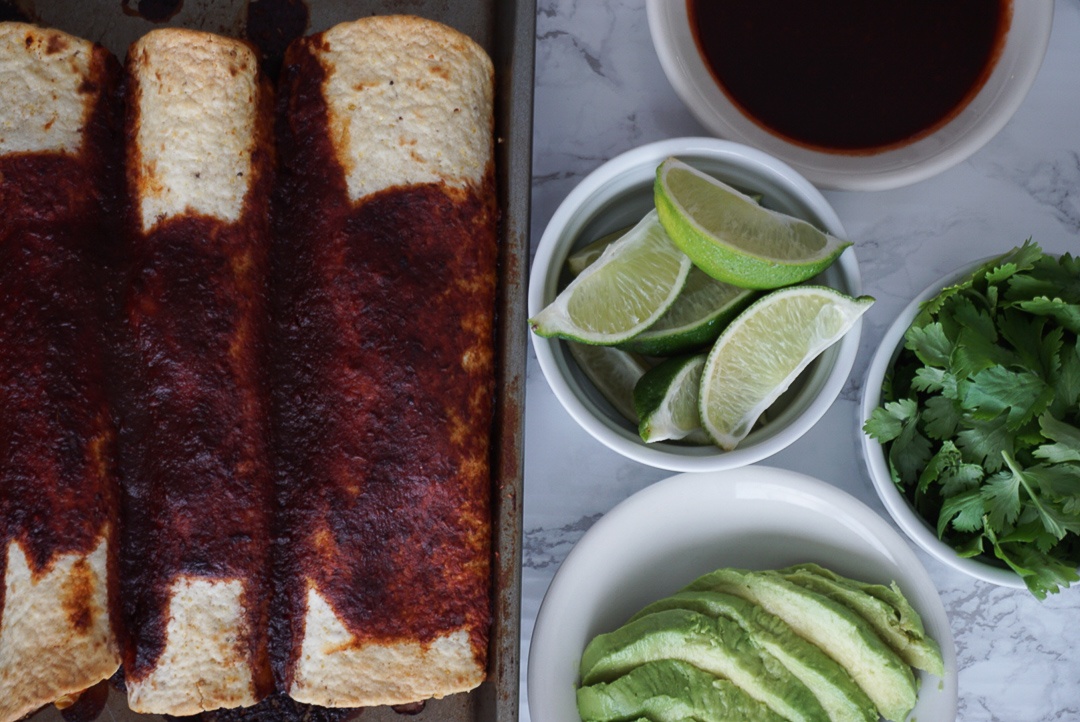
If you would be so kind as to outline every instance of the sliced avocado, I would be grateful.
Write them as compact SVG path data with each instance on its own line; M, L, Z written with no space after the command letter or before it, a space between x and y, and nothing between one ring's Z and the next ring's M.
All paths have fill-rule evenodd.
M867 583L845 577L816 564L804 563L779 571L790 581L823 594L847 606L870 622L882 638L894 648L900 657L913 666L940 677L944 676L944 667L940 647L936 641L927 635L921 618L894 582L889 586Z
M942 678L944 671L940 648L936 641L926 636L921 619L899 591L880 585L871 585L855 582L816 565L801 565L778 572L788 581L828 597L846 606L867 620L882 639L908 664ZM871 594L868 589L876 587L876 594Z
M712 590L729 593L755 602L771 613L781 618L798 634L819 647L843 666L874 703L882 717L899 722L913 709L918 694L912 669L888 647L865 620L846 607L826 597L789 582L775 572L752 572L735 569L721 569L703 576L687 587L686 591Z
M677 608L686 609L714 617L725 617L739 624L757 646L769 652L783 664L815 694L832 722L876 722L879 718L874 704L853 680L846 670L816 646L796 634L784 621L745 599L724 593L707 591L680 593L650 604L630 620L660 611Z
M653 722L679 722L690 719L707 722L784 722L784 718L753 698L729 680L718 678L685 662L670 659L645 663L611 682L580 687L577 692L578 712L584 722L604 722L645 717Z
M669 609L642 617L610 633L599 635L587 645L581 660L581 678L584 685L610 681L645 663L665 659L682 660L716 676L727 678L751 696L792 722L828 722L828 716L815 695L776 658L756 646L738 624L729 619L708 616L684 609Z

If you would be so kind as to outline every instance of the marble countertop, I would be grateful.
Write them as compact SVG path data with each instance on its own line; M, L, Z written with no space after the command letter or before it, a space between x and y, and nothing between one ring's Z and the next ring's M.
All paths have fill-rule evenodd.
M865 317L859 354L847 385L824 418L804 438L762 463L803 472L837 485L888 517L872 487L858 451L857 403L869 361L888 324L916 293L943 274L970 261L1004 251L1030 237L1050 252L1080 250L1080 0L1056 0L1052 38L1035 85L1010 123L973 157L932 179L889 192L825 192L855 244L865 291L878 301ZM557 205L585 175L618 153L657 139L707 134L678 99L662 71L649 35L644 0L538 0L531 235L533 250ZM959 668L959 721L1080 720L1080 584L1040 602L1027 593L972 580L916 550L942 596L955 639ZM621 458L581 430L553 397L530 348L527 375L523 565L521 721L529 722L526 679L530 634L546 588L570 548L599 517L634 492L671 474Z

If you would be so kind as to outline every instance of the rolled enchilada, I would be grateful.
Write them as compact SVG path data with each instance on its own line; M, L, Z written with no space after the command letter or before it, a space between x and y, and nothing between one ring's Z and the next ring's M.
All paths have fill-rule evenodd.
M15 720L47 703L71 697L114 673L119 663L115 602L118 504L115 458L116 435L106 391L107 369L104 335L112 220L117 212L119 137L117 132L119 64L105 49L66 34L17 23L0 24L0 420L0 720Z
M262 369L267 311L265 304L272 160L272 101L259 75L255 53L244 43L196 31L165 29L149 32L128 51L127 158L129 275L122 313L127 374L121 395L122 541L122 597L127 638L123 658L129 706L136 711L185 715L216 708L252 705L272 690L267 641L273 491L268 459L268 394Z
M402 704L472 689L485 678L490 615L490 475L496 247L492 149L492 65L474 41L440 24L408 16L368 17L295 42L287 53L279 90L281 163L274 256L274 444L281 515L276 546L274 664L277 684L296 700L327 706Z

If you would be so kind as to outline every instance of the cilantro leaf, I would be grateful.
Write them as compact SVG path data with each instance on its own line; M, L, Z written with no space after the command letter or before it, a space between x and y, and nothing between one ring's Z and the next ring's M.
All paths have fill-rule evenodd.
M983 267L987 280L992 283L999 283L1007 279L1011 281L1013 276L1019 271L1030 271L1040 260L1045 257L1039 245L1028 239L1020 246L987 263ZM976 276L980 273L976 270Z
M1050 409L1055 417L1063 417L1068 410L1073 409L1080 403L1080 342L1069 344L1063 343L1060 351L1057 368L1051 370L1050 380L1055 389L1055 398Z
M1065 328L1074 333L1080 333L1080 304L1068 303L1057 297L1052 298L1044 296L1026 301L1020 302L1016 306L1034 315L1050 316Z
M957 378L967 377L997 366L1008 367L1021 364L1022 360L1018 354L998 344L996 337L989 337L973 329L964 328L960 333L951 361L950 369Z
M1032 483L1038 487L1042 495L1048 499L1050 503L1060 506L1062 513L1071 517L1063 522L1065 528L1076 531L1080 520L1080 464L1072 463L1055 463L1050 465L1038 465L1027 470Z
M1044 296L1052 297L1057 296L1070 303L1080 303L1080 266L1074 258L1067 255L1058 260L1046 255L1033 263L1029 273L1021 274L1009 279L1006 297L1009 301L1028 299Z
M946 383L946 372L939 368L926 366L916 370L915 376L912 381L912 388L917 391L928 392L937 392L944 391ZM951 385L955 388L955 380Z
M1005 469L991 476L980 489L980 495L985 504L989 524L998 529L1012 528L1021 512L1020 489L1020 476L1011 469Z
M957 530L964 532L972 532L981 530L984 526L984 502L978 489L951 497L942 505L937 524L937 533L939 538L944 538L945 531L950 524Z
M922 327L912 326L907 332L905 338L905 347L914 352L920 361L929 366L947 367L952 353L953 345L945 333L941 323L932 323Z
M1048 376L1052 370L1059 365L1057 358L1061 343L1062 329L1056 328L1043 336L1047 318L1031 318L1028 314L1012 309L1007 309L997 317L1002 338L1007 341L1013 350L1016 365L1038 371L1042 377ZM1009 367L1010 363L1006 362L1001 364Z
M1009 429L1015 430L1044 411L1053 398L1053 389L1038 375L1029 371L1014 371L998 366L992 366L978 372L968 380L959 383L960 400L964 409L980 419L992 419L1006 412Z
M916 416L905 423L899 435L895 438L890 446L889 453L890 466L896 473L901 482L907 485L914 483L917 479L921 470L931 457L931 443L919 430Z
M870 418L864 423L863 430L870 436L883 443L896 439L901 433L905 424L917 417L917 406L915 401L911 399L902 399L897 401L889 402L873 411Z
M994 542L995 555L1004 561L1023 578L1030 592L1038 599L1044 599L1048 593L1056 593L1059 588L1080 580L1075 563L1066 562L1029 545L1013 543L1000 544Z
M1034 451L1034 456L1046 460L1051 463L1059 463L1072 461L1080 463L1080 429L1057 419L1048 414L1042 414L1039 418L1039 425L1043 434L1047 439L1056 443L1042 445Z
M962 418L960 407L949 395L928 397L922 415L925 425L924 430L929 437L936 439L948 439L954 436Z
M964 462L960 451L952 441L946 440L927 464L919 479L918 491L924 493L928 491L931 484L935 482L941 486L941 493L947 498L978 487L984 476L983 468L979 465Z

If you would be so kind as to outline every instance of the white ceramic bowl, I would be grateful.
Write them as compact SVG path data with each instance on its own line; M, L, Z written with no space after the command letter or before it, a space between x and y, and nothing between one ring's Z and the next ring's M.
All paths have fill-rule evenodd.
M532 635L527 673L530 718L547 722L579 722L575 700L580 656L586 644L597 634L614 630L647 604L674 593L704 573L726 566L754 569L780 568L798 562L815 562L846 576L876 583L895 581L921 616L928 634L940 643L946 672L944 680L922 673L918 703L910 720L955 720L957 705L957 670L954 644L947 616L934 585L905 540L885 520L855 498L819 480L792 471L758 466L707 474L684 474L661 481L630 497L599 520L573 548L554 577L542 603Z
M675 156L739 188L762 194L763 205L807 220L834 235L844 238L845 232L833 209L813 186L785 164L755 149L712 138L681 138L644 145L612 159L587 176L558 207L541 238L531 269L528 308L531 317L551 302L567 280L563 265L573 250L609 232L631 225L653 207L653 183L657 166L669 156ZM791 388L770 409L770 421L752 432L730 453L715 447L662 442L644 444L635 426L618 413L584 376L563 341L531 335L539 364L552 390L569 414L592 436L624 456L655 467L678 471L700 471L733 468L759 461L791 444L819 420L836 398L849 375L858 348L861 320L836 344L826 351L800 375ZM860 294L861 284L854 248L848 248L831 267L813 281L855 296Z
M892 481L883 447L879 442L863 433L862 447L870 477L877 494L896 523L919 547L946 565L975 578L1001 586L1022 589L1027 587L1020 577L1011 570L988 563L977 558L960 557L953 548L938 538L934 526L918 514ZM941 289L958 281L989 260L989 256L948 274L924 289L899 315L886 332L870 364L860 407L860 420L864 422L881 403L883 382L901 350L906 332L917 314L921 304L938 293Z
M1012 20L1000 54L988 79L975 97L954 118L928 136L901 147L864 156L816 151L790 142L762 128L736 107L719 87L699 54L691 29L685 0L646 0L651 35L662 66L675 91L702 125L718 136L757 147L787 162L819 187L852 190L877 190L897 187L928 178L966 159L992 138L1016 111L1033 83L1043 59L1050 36L1054 3L1046 0L1013 0Z

